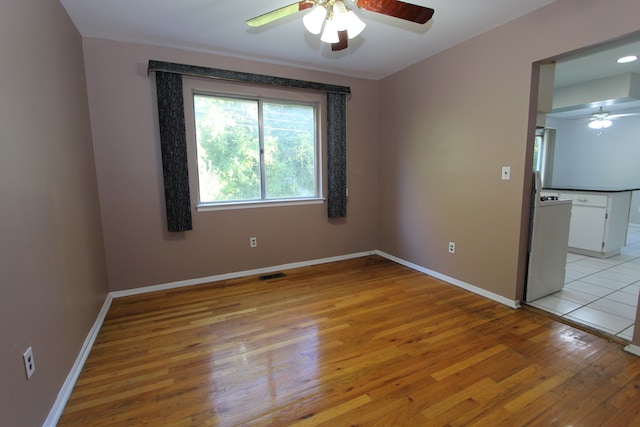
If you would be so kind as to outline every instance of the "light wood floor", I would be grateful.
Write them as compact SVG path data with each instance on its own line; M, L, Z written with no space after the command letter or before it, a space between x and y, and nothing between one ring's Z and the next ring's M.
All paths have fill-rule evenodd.
M263 281L255 277L115 299L58 425L101 426L140 425L203 426L283 425L370 426L623 426L640 425L640 359L623 351L620 345L528 310L514 310L376 256L286 271L286 277Z

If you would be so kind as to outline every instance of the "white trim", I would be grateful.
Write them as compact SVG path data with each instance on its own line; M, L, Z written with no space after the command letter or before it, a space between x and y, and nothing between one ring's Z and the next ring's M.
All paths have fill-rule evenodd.
M374 254L374 251L368 251L319 259L286 264L249 270L234 272L219 275L173 282L164 284L153 285L145 287L113 292L110 295L115 298L177 288L207 283L244 277L275 272L277 271L297 268L309 266L367 256Z
M512 308L517 309L521 307L519 300L511 300L502 296L478 287L459 280L442 274L388 254L377 249L374 253L388 259L415 270L434 277L453 285L464 289Z
M622 348L626 351L630 353L640 357L640 346L632 344L630 344Z
M108 294L98 315L83 344L76 360L63 384L53 405L48 415L43 424L43 427L54 427L56 426L69 398L77 380L88 357L97 336L101 328L112 301L112 295Z
M378 255L425 274L432 276L441 280L512 308L521 308L518 300L513 301L496 294L401 259L378 250L368 251L274 266L235 272L201 278L179 281L120 291L110 292L106 298L94 324L85 340L77 358L60 391L43 425L45 427L55 427L63 411L99 332L113 299L128 296L201 284L244 277L309 266L357 258L372 255ZM640 356L640 347L630 345L624 349Z
M241 202L219 203L201 203L197 204L196 209L200 212L226 210L247 209L273 207L319 204L323 204L326 200L323 198L317 198L296 199L267 200L246 202L246 201Z
M100 330L113 299L121 297L200 284L274 272L281 270L303 267L367 256L374 254L373 250L369 251L332 257L256 269L236 272L196 279L187 280L121 291L110 292L107 296L93 326L87 336L77 358L62 387L59 392L56 400L43 424L43 427L55 427L63 411Z

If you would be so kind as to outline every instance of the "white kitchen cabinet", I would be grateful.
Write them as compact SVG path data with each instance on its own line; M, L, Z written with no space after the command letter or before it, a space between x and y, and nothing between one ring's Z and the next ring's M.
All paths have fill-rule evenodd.
M565 191L560 191L558 198L572 200L572 208L569 237L569 252L605 258L619 254L621 248L625 246L629 215L631 191L613 192Z

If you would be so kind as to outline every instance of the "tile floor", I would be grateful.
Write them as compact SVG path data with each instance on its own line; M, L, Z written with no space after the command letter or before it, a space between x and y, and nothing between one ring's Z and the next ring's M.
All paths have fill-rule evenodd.
M619 337L631 341L633 332L640 288L640 224L630 224L627 239L627 246L622 249L620 255L604 259L568 253L564 288L560 291L528 303L530 305L570 320Z

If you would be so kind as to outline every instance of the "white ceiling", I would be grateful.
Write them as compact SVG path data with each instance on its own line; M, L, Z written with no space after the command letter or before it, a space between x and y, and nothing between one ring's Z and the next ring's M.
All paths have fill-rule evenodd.
M554 79L554 87L561 87L576 83L585 82L613 75L631 72L640 73L640 60L631 63L623 64L617 64L617 59L624 56L634 54L640 57L640 36L628 39L626 39L565 56L556 61L556 67Z
M556 61L554 80L554 87L558 88L575 84L589 82L609 76L631 73L640 73L640 60L625 64L617 64L617 59L624 56L633 55L640 57L640 35L631 38L625 39L589 49L573 54L564 56ZM550 114L551 117L565 118L580 117L587 117L598 110L599 106L603 106L605 110L614 113L640 112L640 100L627 99L597 100L590 106L586 108L578 107L564 111Z
M349 42L349 48L339 52L332 52L329 45L320 42L319 37L308 33L303 26L302 18L308 11L302 11L257 29L246 26L245 20L292 3L293 0L60 0L82 36L178 48L335 73L373 79L380 79L468 39L551 3L556 0L409 0L413 3L430 7L436 10L433 19L424 26L379 14L357 9L351 0L345 2L368 24L362 34ZM640 55L640 37L626 40L565 56L557 60L554 85L559 87L628 72L640 73L640 61L620 66L615 61L618 57L630 54ZM633 103L606 106L611 113L634 106L640 112L640 101ZM559 113L558 118L590 114L596 108Z
M179 48L292 66L372 79L380 79L448 48L555 1L549 0L409 0L412 3L433 8L435 12L433 19L424 26L362 10L354 10L367 25L361 35L352 40L348 49L338 52L332 52L329 45L320 42L319 37L308 33L303 26L302 16L309 11L300 12L257 29L252 29L245 24L245 20L291 3L292 0L60 0L82 36ZM349 0L348 6L357 9Z

